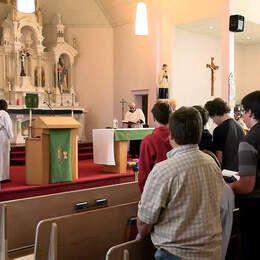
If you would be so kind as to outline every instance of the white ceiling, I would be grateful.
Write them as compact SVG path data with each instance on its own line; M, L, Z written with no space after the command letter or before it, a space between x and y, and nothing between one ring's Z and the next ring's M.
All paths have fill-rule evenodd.
M220 19L215 17L216 18L212 18L198 21L190 23L178 25L177 27L184 30L199 34L203 34L215 37L221 37L222 32L221 27L221 23ZM235 33L235 41L240 44L247 45L259 44L260 42L260 24L257 24L247 20L246 19L245 24L244 32L241 32Z

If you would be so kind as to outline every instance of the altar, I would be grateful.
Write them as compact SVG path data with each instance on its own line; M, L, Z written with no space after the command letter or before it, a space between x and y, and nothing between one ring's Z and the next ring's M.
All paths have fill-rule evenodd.
M85 123L87 111L82 107L75 107L77 108L69 107L61 107L57 108L53 107L52 108L46 107L40 107L42 108L32 109L32 120L39 116L45 115L46 116L66 116L70 117L73 116L81 125L78 132L79 141L83 142L86 141L85 130ZM12 120L13 124L13 128L14 136L10 143L14 144L25 144L25 139L29 134L29 109L19 106L9 106L8 112Z
M104 165L104 170L108 172L115 172L119 173L126 172L127 166L128 141L133 140L142 140L148 135L152 134L155 128L121 128L119 129L93 129L92 134L93 132L93 149L94 163Z

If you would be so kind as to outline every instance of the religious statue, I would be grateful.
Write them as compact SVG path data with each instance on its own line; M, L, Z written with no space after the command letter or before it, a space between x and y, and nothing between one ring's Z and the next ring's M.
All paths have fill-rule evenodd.
M22 77L26 76L25 68L26 64L26 60L30 55L30 53L24 49L23 48L20 52L21 65L21 69L20 76Z
M162 67L161 71L160 71L158 79L159 93L159 99L168 99L169 94L168 93L169 81L169 77L167 69L167 64L163 64Z
M57 71L58 73L58 87L60 91L61 95L64 91L64 89L68 89L68 70L65 63L63 58L61 57L60 56L58 63Z

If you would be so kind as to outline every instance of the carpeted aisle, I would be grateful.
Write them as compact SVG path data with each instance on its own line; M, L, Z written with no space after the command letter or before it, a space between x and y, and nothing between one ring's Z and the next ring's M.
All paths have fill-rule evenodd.
M79 179L74 182L69 182L59 183L44 185L26 185L25 166L11 166L11 182L2 184L0 194L0 201L4 201L27 197L43 195L67 191L89 188L95 187L115 184L132 181L134 180L134 173L130 170L125 173L107 173L102 171L102 166L94 164L92 160L80 160L79 163Z

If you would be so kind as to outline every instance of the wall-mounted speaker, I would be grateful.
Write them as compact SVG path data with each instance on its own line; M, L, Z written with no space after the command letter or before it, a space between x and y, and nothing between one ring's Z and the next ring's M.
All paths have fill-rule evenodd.
M232 32L243 32L244 30L245 19L244 16L240 15L232 15L230 16L229 25L229 30Z

